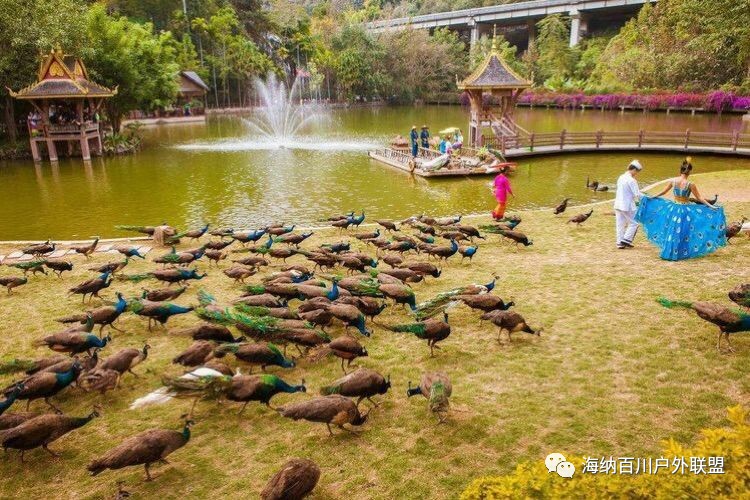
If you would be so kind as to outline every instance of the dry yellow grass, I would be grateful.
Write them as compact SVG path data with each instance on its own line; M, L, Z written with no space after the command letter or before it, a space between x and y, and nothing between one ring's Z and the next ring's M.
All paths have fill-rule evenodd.
M102 417L51 445L63 455L55 460L40 450L26 454L27 464L21 464L14 452L0 462L0 498L99 498L113 496L118 479L125 481L125 488L139 498L240 498L255 497L272 474L290 457L308 457L320 464L322 476L313 498L454 498L474 477L509 472L519 461L540 459L552 451L581 455L645 456L660 453L659 439L674 437L683 444L693 443L702 427L723 426L728 404L750 404L750 335L735 335L736 355L722 355L715 350L716 329L687 311L664 309L653 300L659 296L727 302L726 291L748 278L749 238L738 238L729 247L705 258L676 263L660 261L657 251L639 235L635 250L614 250L611 206L601 205L581 228L564 223L568 217L583 210L574 206L559 218L546 211L525 213L520 228L532 237L535 245L517 251L490 235L472 263L451 259L440 279L414 285L419 302L458 285L487 282L495 272L501 277L496 293L517 303L516 309L534 326L545 327L540 338L517 333L512 343L497 344L495 328L478 322L478 314L460 306L451 312L452 333L432 359L424 342L374 326L374 337L362 340L371 355L357 363L391 375L394 387L357 436L343 433L330 438L322 425L286 420L265 407L251 404L240 419L236 403L198 402L192 441L170 457L170 465L154 466L155 480L145 484L142 468L108 471L92 479L86 472L86 463L128 436L150 427L179 428L178 416L190 407L186 400L130 412L129 403L160 385L160 374L181 372L169 361L192 341L158 330L149 334L144 319L126 314L104 355L125 347L140 347L146 339L153 347L148 361L136 369L143 377L125 376L121 389L103 396L68 389L53 400L69 414L85 415L97 401L105 407ZM79 296L65 296L66 288L92 276L81 257L75 257L76 269L62 278L37 276L9 297L0 291L0 351L4 357L39 357L49 352L30 346L33 339L60 328L53 318L83 309ZM417 381L424 370L444 369L453 379L452 413L446 424L438 425L421 398L405 399L407 381ZM342 375L336 360L331 359L312 365L303 361L294 370L268 369L294 383L305 377L309 394L282 395L273 400L276 405L311 397L322 385ZM721 174L695 177L706 195L744 183L741 200L726 204L730 220L749 212L747 172L738 179ZM224 301L239 295L239 288L215 268L176 303L196 303L195 293L201 286ZM117 289L132 297L143 285L116 281L104 295L110 299ZM389 308L378 319L385 324L408 321L405 312ZM170 331L198 322L192 315L170 320ZM339 237L334 232L320 232L306 246ZM154 264L138 262L128 268L128 273L148 271ZM94 262L119 258L97 254ZM36 401L31 408L43 410L44 404ZM1 275L14 272L1 266Z

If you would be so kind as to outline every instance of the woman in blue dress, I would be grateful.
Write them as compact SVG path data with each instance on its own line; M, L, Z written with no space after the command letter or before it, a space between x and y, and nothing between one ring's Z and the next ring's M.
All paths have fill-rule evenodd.
M688 157L681 165L680 176L671 180L663 191L653 197L643 196L635 218L643 225L648 239L661 249L660 258L667 260L680 260L698 257L709 254L726 245L726 218L723 208L709 204L700 194L696 186L688 180L693 168ZM660 197L671 189L673 191L674 202ZM699 203L691 203L690 198L691 194Z

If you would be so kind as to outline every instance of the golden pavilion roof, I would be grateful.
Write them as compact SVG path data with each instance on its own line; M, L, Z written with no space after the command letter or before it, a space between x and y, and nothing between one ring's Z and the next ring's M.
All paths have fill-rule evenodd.
M17 99L24 99L28 100L39 99L84 98L102 98L114 96L117 92L117 88L111 89L105 87L90 80L88 73L81 59L70 55L66 55L59 49L53 49L40 64L36 82L16 92L9 89L11 96Z

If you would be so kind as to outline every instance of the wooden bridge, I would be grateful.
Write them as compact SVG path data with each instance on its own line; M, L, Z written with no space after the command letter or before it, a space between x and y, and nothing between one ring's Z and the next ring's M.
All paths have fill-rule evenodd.
M696 132L689 130L682 132L648 131L620 131L572 132L563 129L560 133L531 133L521 132L515 136L482 136L482 145L499 151L508 160L544 155L574 153L617 152L627 153L646 152L657 152L686 154L708 154L750 157L750 134L743 134L738 131L730 133ZM380 162L423 177L485 175L492 172L477 158L478 149L464 148L446 166L435 169L423 168L424 164L440 156L439 152L420 148L417 159L413 158L409 151L389 148L382 148L369 153L370 157Z

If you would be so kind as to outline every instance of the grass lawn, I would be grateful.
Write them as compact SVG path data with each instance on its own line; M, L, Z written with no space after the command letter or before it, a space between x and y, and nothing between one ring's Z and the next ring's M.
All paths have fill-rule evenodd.
M371 354L356 363L391 375L393 387L357 435L338 432L330 438L324 425L291 421L258 404L251 404L240 418L238 403L198 402L192 441L169 457L170 464L153 467L155 481L146 484L142 467L87 475L86 464L131 434L155 427L179 429L179 416L191 407L185 399L132 412L127 406L134 400L159 386L162 373L181 373L170 360L193 341L158 330L149 334L144 319L127 313L117 323L126 333L113 332L114 340L102 354L148 342L153 346L148 360L135 369L142 378L125 375L119 389L104 396L68 389L52 400L68 414L87 415L95 402L103 405L102 417L51 445L62 457L54 460L40 449L26 454L27 464L21 464L15 452L0 460L0 498L111 498L120 479L136 498L254 498L287 458L306 457L318 462L323 474L312 498L454 498L477 476L504 474L521 461L542 460L551 451L587 456L660 456L660 440L672 437L683 444L693 444L702 428L724 426L727 405L750 405L750 334L733 335L734 355L721 354L715 349L717 328L688 311L663 309L655 300L658 296L729 303L725 293L739 283L749 281L750 238L738 237L728 247L702 259L666 263L640 233L634 250L615 250L612 204L601 204L583 227L564 223L583 208L573 207L557 218L548 210L523 213L520 228L534 240L534 245L517 251L490 235L471 263L452 258L439 279L413 285L419 302L458 285L488 282L494 273L501 276L496 293L517 303L516 308L532 326L545 328L541 338L520 333L498 344L495 326L479 323L479 314L462 306L450 310L452 333L432 359L425 342L375 326L374 336L361 340ZM68 287L94 276L80 257L75 257L76 269L62 278L38 276L9 296L0 291L0 352L3 357L42 357L52 352L32 347L32 340L61 328L53 319L83 309L79 296L66 296ZM719 193L730 221L750 212L750 171L693 176L706 197ZM450 418L439 426L423 398L405 398L408 380L416 383L425 370L447 371L454 385ZM337 358L312 364L302 359L294 370L268 369L294 384L305 378L309 394L277 395L273 405L310 398L322 386L342 375ZM238 286L213 267L206 279L190 288L176 303L194 304L201 286L225 302L241 294ZM117 290L135 296L142 286L156 287L155 282L129 283L117 281L102 295L111 300ZM389 308L377 318L379 323L402 323L410 319L400 308ZM198 322L195 315L183 315L168 322L171 332ZM305 246L339 238L334 231L319 231ZM126 268L128 273L149 271L155 264L139 261ZM95 254L94 262L116 260L119 256ZM36 401L31 409L45 410L43 402ZM1 276L15 272L3 265ZM470 223L485 223L488 218L475 218ZM164 252L155 248L147 260ZM13 376L3 376L0 382L9 384ZM365 247L352 237L352 247ZM9 411L23 410L23 401Z

